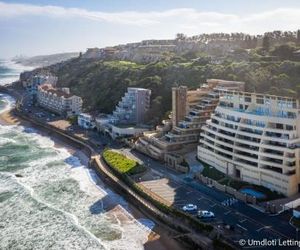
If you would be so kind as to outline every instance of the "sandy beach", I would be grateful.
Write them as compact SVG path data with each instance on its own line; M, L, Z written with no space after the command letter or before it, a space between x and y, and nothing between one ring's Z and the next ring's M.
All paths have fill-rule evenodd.
M166 250L170 249L177 250L184 249L178 241L174 240L167 230L162 226L155 224L154 229L150 232L148 236L148 241L144 245L144 249ZM130 204L128 204L129 214L125 209L120 206L117 206L113 209L108 212L108 216L111 216L112 218L116 218L122 223L131 223L136 220L147 218L153 221L153 218L149 218L149 216L145 215L139 210ZM41 135L49 137L49 134L47 132L39 130L36 126L15 116L11 110L6 110L0 114L0 125L18 125L26 127L30 127L36 129ZM50 137L55 143L55 147L60 148L64 148L68 150L68 152L74 156L78 157L83 165L86 165L88 161L88 157L84 153L77 149L67 144L54 135L51 135ZM93 183L95 186L97 184Z

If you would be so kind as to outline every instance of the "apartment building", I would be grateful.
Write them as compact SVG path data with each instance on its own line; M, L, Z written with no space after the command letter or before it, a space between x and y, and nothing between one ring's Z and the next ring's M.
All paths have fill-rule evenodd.
M85 113L80 113L77 118L77 122L80 127L87 129L92 129L96 127L95 120L93 116L89 114Z
M202 128L198 150L198 158L222 172L226 174L250 183L261 185L289 196L293 195L299 191L300 174L299 168L300 126L300 118L299 101L291 98L234 91L224 91L219 104L210 118Z
M183 119L185 117L187 110L187 87L185 86L181 86L177 87L173 87L172 90L172 124L177 125L178 125L179 121Z
M126 124L142 124L145 120L145 115L147 111L150 107L150 102L151 90L142 88L128 88L127 91L120 102L118 104L114 112L113 111L113 116L117 118L119 122L119 123Z
M177 87L172 89L172 112L171 121L167 120L163 121L163 126L158 126L156 131L145 132L143 137L140 138L136 143L136 148L141 151L148 154L153 157L159 159L164 159L165 154L172 151L187 151L196 148L199 138L201 127L205 124L206 120L210 118L210 114L213 112L219 101L219 97L224 89L240 90L244 90L245 82L228 81L217 79L208 79L206 83L196 90L187 91L187 87Z
M50 84L45 84L43 85L38 87L37 97L37 101L40 106L50 110L61 115L64 115L68 117L73 115L77 115L81 113L82 105L82 101L81 97L74 95L70 94L70 92L69 88L55 88Z
M57 77L49 74L37 74L39 75L34 75L34 76L29 78L27 81L23 81L23 86L29 94L34 95L36 95L38 90L38 87L44 84L49 84L55 87L58 79Z

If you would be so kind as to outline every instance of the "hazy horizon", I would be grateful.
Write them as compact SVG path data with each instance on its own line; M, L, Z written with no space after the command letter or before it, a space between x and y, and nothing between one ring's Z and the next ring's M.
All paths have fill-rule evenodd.
M150 2L133 0L123 1L119 0L113 1L103 1L89 0L85 1L31 0L17 0L13 1L0 1L0 27L1 35L0 58L9 58L20 55L29 56L43 55L68 52L84 52L86 48L111 46L148 39L173 39L177 33L183 33L189 36L205 33L225 32L223 33L240 32L252 34L262 34L267 31L280 30L287 30L294 31L300 28L300 1L292 0L283 1L273 0L260 1L254 0L247 4L241 0L231 0L227 1L215 0L209 2L192 0L186 1L166 1L162 3L156 0Z

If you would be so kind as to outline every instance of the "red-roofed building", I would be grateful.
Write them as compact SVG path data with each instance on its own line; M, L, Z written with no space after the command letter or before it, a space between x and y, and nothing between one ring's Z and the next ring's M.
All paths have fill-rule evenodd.
M43 85L38 87L37 99L38 103L40 106L50 110L61 115L64 115L68 117L73 115L77 115L81 113L82 107L82 101L81 97L74 95L70 94L70 92L69 88L55 88L51 85L49 84L45 84Z

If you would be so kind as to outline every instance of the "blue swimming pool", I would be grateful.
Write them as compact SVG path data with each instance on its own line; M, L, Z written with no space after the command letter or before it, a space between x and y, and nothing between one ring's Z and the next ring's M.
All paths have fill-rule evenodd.
M264 194L261 192L255 190L251 188L244 188L240 190L240 192L246 194L256 197L258 199L262 199L266 198L265 194Z

